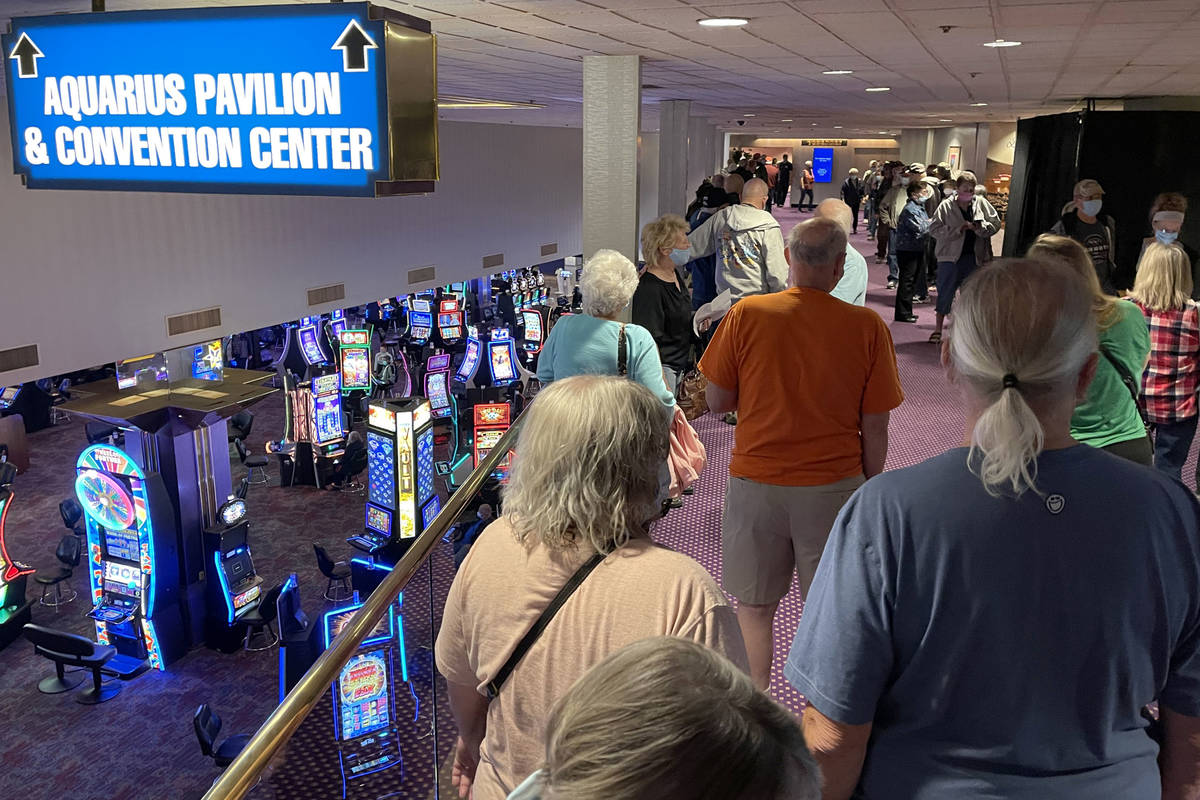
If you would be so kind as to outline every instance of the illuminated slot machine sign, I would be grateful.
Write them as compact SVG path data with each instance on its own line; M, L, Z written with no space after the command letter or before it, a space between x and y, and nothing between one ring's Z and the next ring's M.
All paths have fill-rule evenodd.
M372 402L369 407L367 443L368 457L368 493L366 517L366 529L384 538L413 539L424 529L422 510L431 502L437 501L434 482L432 411L429 402L423 399L408 399Z
M452 408L449 390L449 371L451 355L447 354L433 355L427 360L425 380L425 394L431 405L432 415L436 418L444 418L450 416L452 412Z
M515 345L507 328L494 328L488 346L489 365L493 385L502 386L514 382L517 378Z
M402 623L398 621L395 604L367 636L347 662L333 683L334 727L344 783L343 792L355 779L402 764L395 699L397 686L395 666L399 662L401 682L408 682ZM324 616L324 641L326 649L349 622L361 603L329 611Z
M371 386L371 352L369 331L364 330L343 330L338 334L341 382L341 392L346 393L357 390L369 390Z
M531 352L539 352L543 342L543 330L541 313L535 310L526 310L521 312L524 329L524 349Z
M468 383L475 377L479 364L481 354L483 347L473 327L468 329L468 338L463 359L456 372L455 379L462 383Z
M325 359L318 340L318 328L315 322L308 322L301 325L298 331L298 338L302 353L307 364L312 365L323 363Z
M21 387L19 386L13 386L11 387L3 387L0 391L0 409L8 409L16 399Z
M223 342L219 339L195 347L192 354L191 377L198 380L219 381L223 380L224 363Z
M342 413L340 375L336 372L314 378L311 385L313 400L316 443L322 445L341 439L344 435Z
M432 334L433 322L430 301L417 298L412 300L412 306L409 312L409 337L414 343L423 344L429 340Z
M182 652L182 630L164 630L167 640L161 638L155 615L167 606L178 591L177 558L169 525L169 502L158 474L144 472L126 453L109 445L93 445L82 452L76 466L75 494L85 513L88 570L93 608L88 614L95 622L97 641L117 648L119 657L135 661L147 661L152 668L164 669L167 662Z
M511 409L508 403L498 403L496 404L478 404L474 406L474 466L478 467L500 440L511 425ZM509 459L505 458L497 467L494 473L502 477L506 475Z

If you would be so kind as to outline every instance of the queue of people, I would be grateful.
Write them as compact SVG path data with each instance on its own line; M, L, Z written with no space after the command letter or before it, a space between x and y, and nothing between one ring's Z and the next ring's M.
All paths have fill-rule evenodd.
M1019 259L993 260L989 241L1000 223L972 173L873 163L786 235L768 209L779 193L752 159L702 185L685 217L664 214L641 231L642 271L618 252L600 250L583 266L583 315L561 319L538 361L542 389L525 419L498 517L477 534L452 586L435 652L458 728L453 780L461 796L490 800L781 798L1198 798L1200 793L1200 503L1179 479L1200 419L1200 319L1193 258L1178 239L1187 200L1168 193L1156 198L1131 292L1116 297L1115 242L1096 181L1081 181L1064 216ZM862 205L895 268L895 321L905 323L931 283L937 291L935 344L967 417L964 445L912 467L885 472L891 415L905 400L891 334L883 318L865 306L868 262L850 243ZM695 366L705 378L708 409L737 417L722 516L720 583L691 558L655 545L650 533L663 512L680 376ZM809 703L799 722L770 698L776 608L796 575L805 607L782 673ZM728 290L733 304L716 325L701 334L692 323L699 290L707 301Z

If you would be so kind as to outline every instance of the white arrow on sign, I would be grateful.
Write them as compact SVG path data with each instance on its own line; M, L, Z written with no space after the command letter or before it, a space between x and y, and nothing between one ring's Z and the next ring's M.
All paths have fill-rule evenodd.
M37 58L45 57L43 53L26 33L22 33L8 57L18 61L18 78L37 78Z

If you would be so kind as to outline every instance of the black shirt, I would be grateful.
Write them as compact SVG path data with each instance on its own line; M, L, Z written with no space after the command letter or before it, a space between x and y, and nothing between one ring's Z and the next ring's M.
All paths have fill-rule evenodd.
M642 273L632 301L632 322L648 329L657 345L662 363L678 371L690 366L692 359L692 323L693 311L691 299L683 279L676 269L676 285L662 280L647 270Z
M960 254L971 253L975 253L975 245L977 236L973 227L967 230L964 237L963 247ZM972 213L974 206L974 200L965 208L956 204L965 222L974 223Z

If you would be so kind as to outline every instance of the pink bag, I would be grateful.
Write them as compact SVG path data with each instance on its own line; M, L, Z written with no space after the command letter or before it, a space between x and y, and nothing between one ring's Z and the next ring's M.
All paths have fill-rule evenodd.
M679 497L685 489L693 484L707 463L705 448L687 419L682 409L677 405L675 409L670 432L670 449L668 461L671 477L669 492L670 497L675 498Z

